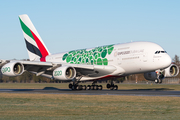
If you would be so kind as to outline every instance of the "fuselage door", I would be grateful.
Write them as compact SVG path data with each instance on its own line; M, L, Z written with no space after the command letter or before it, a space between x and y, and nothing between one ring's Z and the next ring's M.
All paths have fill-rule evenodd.
M118 50L116 48L114 51L114 55L115 59L113 60L116 60L117 65L121 65L121 58L119 54L118 55Z
M148 60L148 53L144 53L143 56L143 62L147 62Z

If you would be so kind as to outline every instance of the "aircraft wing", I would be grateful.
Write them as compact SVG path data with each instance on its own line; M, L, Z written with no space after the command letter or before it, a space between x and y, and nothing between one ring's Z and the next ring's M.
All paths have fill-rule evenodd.
M24 66L24 70L29 71L36 74L37 76L45 74L51 76L53 75L53 71L57 68L63 66L67 66L75 68L77 75L80 75L88 77L94 77L103 76L111 74L117 70L117 68L113 66L109 65L103 66L105 65L93 65L77 64L62 63L52 62L48 62L32 61L22 61L14 60L8 61L3 60L5 61L0 62L2 66L2 64L7 64L12 62L17 63L19 63L23 65ZM122 72L123 74L123 69Z

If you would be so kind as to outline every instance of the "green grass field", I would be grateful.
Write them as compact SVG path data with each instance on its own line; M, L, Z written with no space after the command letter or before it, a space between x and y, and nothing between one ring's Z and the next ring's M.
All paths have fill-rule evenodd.
M5 120L5 119L18 120L25 120L23 119L30 120L34 119L47 120L60 120L71 119L86 120L84 119L91 120L97 119L103 120L118 119L137 120L142 119L151 120L157 119L178 120L180 117L180 97L168 97L162 96L164 97L154 96L128 96L106 95L77 95L55 94L35 94L13 93L0 93L0 119ZM45 87L55 87L60 89L63 88L67 88L67 84L8 84L2 83L4 84L0 84L0 89L7 88L37 89L41 89ZM162 89L169 90L167 89L179 90L179 85L157 85L135 84L118 84L120 89Z

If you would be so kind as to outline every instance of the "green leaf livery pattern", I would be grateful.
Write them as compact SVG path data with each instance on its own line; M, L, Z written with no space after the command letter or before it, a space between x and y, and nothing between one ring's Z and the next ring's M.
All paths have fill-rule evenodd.
M92 64L99 65L108 65L108 61L106 57L106 56L111 54L114 48L114 46L112 45L107 45L109 46L97 47L91 50L87 51L85 50L87 49L84 49L72 51L69 52L64 54L62 60L68 62L66 63L77 64L89 64L94 65Z

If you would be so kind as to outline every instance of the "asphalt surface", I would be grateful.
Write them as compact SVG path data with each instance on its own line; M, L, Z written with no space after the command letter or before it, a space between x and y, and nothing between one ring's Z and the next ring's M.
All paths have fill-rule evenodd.
M9 93L25 93L44 94L69 94L86 95L125 95L142 96L173 96L180 97L180 91L173 91L169 89L162 88L158 89L137 89L121 90L122 89L116 90L106 90L108 89L100 90L77 90L63 89L59 89L52 87L47 87L43 89L0 89L0 93L4 93L2 92Z

